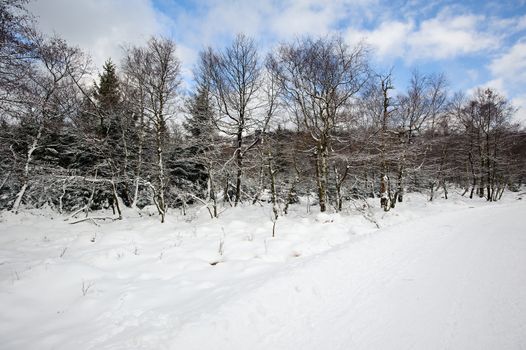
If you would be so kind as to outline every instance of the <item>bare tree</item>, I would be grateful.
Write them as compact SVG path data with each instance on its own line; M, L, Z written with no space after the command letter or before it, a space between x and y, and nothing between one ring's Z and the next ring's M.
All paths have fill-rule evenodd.
M37 33L33 27L33 18L25 8L28 0L2 0L0 3L0 110L8 110L21 101L18 94L20 90L26 89L27 79L32 72L31 65L31 59L35 58L34 45L34 39Z
M395 125L398 135L398 142L399 156L397 162L397 176L396 191L394 197L394 204L403 200L405 176L408 170L408 163L410 157L413 162L417 155L421 150L422 145L414 145L414 138L422 132L423 127L428 126L430 130L434 130L438 117L443 114L447 101L446 80L443 74L422 75L417 69L412 74L409 86L406 94L399 95L397 99L397 112L394 116Z
M257 52L257 48L253 40L242 34L238 34L231 46L227 47L224 51L216 52L210 48L202 55L207 62L207 68L210 79L211 87L210 91L214 97L218 108L215 123L220 132L235 139L235 147L234 156L236 168L235 182L234 205L238 204L241 198L244 163L245 155L259 142L257 138L249 143L245 142L247 133L256 129L261 123L257 114L261 106L258 101L257 95L261 85L261 67Z
M325 211L327 207L327 189L328 161L331 151L331 143L334 132L342 120L342 111L346 105L350 103L366 82L369 76L369 71L367 63L367 50L361 44L352 49L347 46L339 36L330 38L307 38L299 39L289 44L282 44L271 58L271 64L273 72L278 78L282 86L284 99L296 118L296 122L299 128L308 132L313 142L313 151L315 159L316 180L320 211Z
M149 122L146 109L147 99L145 84L145 77L142 67L144 59L145 50L130 48L125 50L125 56L122 63L123 70L122 85L123 99L125 102L125 108L128 114L132 115L135 121L134 126L135 141L131 143L134 143L133 172L133 194L130 206L137 207L139 200L139 194L141 185L144 179L144 165L146 156L145 151L147 147L147 137Z
M488 201L496 200L504 179L505 169L505 161L501 156L505 155L506 149L505 139L506 131L511 129L511 125L510 120L515 110L508 100L491 89L478 89L471 100L466 107L466 111L468 116L468 125L475 139L479 161L478 182L478 193L480 197L486 196Z
M388 92L393 89L391 74L386 74L388 75L378 77L380 81L382 111L381 122L381 132L380 136L381 140L381 159L380 190L380 195L381 205L384 209L384 211L388 211L391 207L393 203L390 178L388 173L388 169L386 155L388 148L389 129L388 127L393 110L393 106Z
M157 170L156 179L156 184L150 184L154 194L153 198L162 221L164 223L167 207L165 198L167 189L167 181L165 166L165 145L168 137L167 122L175 114L175 101L180 83L180 64L175 52L176 46L172 40L164 38L151 38L145 47L136 47L128 49L125 65L125 71L135 82L138 86L141 98L144 97L142 108L146 116L152 124L155 132L156 166Z

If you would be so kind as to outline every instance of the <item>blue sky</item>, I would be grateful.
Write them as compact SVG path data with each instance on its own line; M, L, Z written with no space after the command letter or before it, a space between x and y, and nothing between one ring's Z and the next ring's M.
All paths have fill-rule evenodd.
M410 72L416 68L425 73L442 72L446 74L452 91L463 90L469 92L478 87L494 87L510 99L520 110L516 119L526 121L526 0L506 1L432 1L335 0L329 1L297 0L269 1L195 0L174 1L169 0L37 0L30 6L40 20L43 30L57 33L91 53L95 64L100 66L107 56L119 61L122 43L141 44L151 35L161 34L176 39L186 81L191 79L191 71L200 50L206 46L220 48L228 44L236 33L242 32L255 38L262 49L262 54L281 42L289 40L299 35L322 35L338 33L352 46L364 38L373 50L373 66L381 72L393 67L395 85L402 90L407 84Z

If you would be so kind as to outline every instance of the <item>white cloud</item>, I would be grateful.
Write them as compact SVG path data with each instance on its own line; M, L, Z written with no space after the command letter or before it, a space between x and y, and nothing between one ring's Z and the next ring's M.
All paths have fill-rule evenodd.
M511 101L514 106L518 107L518 110L515 116L515 120L516 120L522 123L522 125L526 126L526 94L522 94L513 98Z
M519 108L516 118L526 124L526 94L524 93L526 84L526 42L518 42L509 49L509 50L498 57L492 60L488 67L495 81L500 82L500 90L504 92L512 98L512 103Z
M372 5L376 4L378 0L262 0L257 2L226 0L222 1L214 0L207 1L197 0L190 9L174 8L174 21L179 28L179 37L183 37L189 46L208 45L221 46L236 33L242 32L266 42L276 43L302 34L323 35L338 30L340 26L346 26L353 22L357 23L373 16Z
M517 33L526 29L526 14L521 16L511 17L505 18L493 17L488 21L488 25L492 31L499 32L504 32L509 35Z
M189 25L187 31L194 31L195 39L202 44L213 45L218 38L223 37L232 37L236 34L241 32L254 37L260 30L265 13L270 10L265 3L252 4L249 2L234 2L228 1L224 2L212 1L206 4L206 11L203 16L191 17L186 19Z
M94 63L99 69L105 60L111 57L115 62L121 58L121 45L126 43L139 44L145 41L153 34L165 33L167 18L157 13L149 0L93 0L85 1L63 0L32 1L28 7L37 17L40 29L47 33L57 33L71 44L76 45L87 51L92 57Z
M508 93L505 87L504 81L502 79L498 78L497 79L493 79L485 82L481 84L478 84L469 89L467 89L466 94L469 95L473 95L476 91L476 90L480 88L483 89L489 88L493 89L497 91L505 96L508 96Z
M176 51L177 49L177 55L181 62L181 71L183 88L187 88L189 87L188 83L193 80L193 66L195 62L197 62L198 57L198 53L195 49L191 48L177 42Z
M355 42L357 37L366 38L367 42L375 48L380 60L391 60L398 57L410 62L421 59L434 60L450 59L467 54L474 54L486 50L492 50L499 47L499 39L495 34L479 29L486 19L482 16L468 15L452 15L448 9L439 13L434 17L421 21L417 26L412 18L405 21L384 21L377 27L371 30L358 30L354 28L347 29L346 36L351 42Z
M495 76L505 80L509 83L516 85L522 85L526 84L526 42L520 42L512 46L510 50L494 60L490 63L489 68L493 76Z
M274 35L280 39L287 39L302 34L323 35L328 33L335 29L334 26L338 21L349 18L351 5L351 1L328 1L303 0L299 1L285 1L281 7L270 18L269 29ZM354 2L352 5L354 10L359 11L364 9L363 5L372 3L372 1L363 1L361 2Z
M345 36L350 44L355 44L362 39L365 39L367 43L375 49L375 53L382 59L389 58L403 57L406 54L407 46L406 42L407 38L414 29L414 25L411 21L406 23L397 21L390 22L382 22L379 27L372 31L358 30L351 28L348 29Z
M484 32L477 28L484 20L484 16L466 15L451 16L448 12L442 12L435 17L421 22L419 30L413 33L408 37L409 53L409 58L417 58L446 59L465 54L475 53L485 49L493 49L498 47L498 41L496 37L490 33Z
M173 13L173 21L179 45L184 71L188 73L194 64L197 52L207 46L221 48L228 44L235 34L244 33L256 39L262 56L273 46L280 42L305 34L324 35L337 30L341 20L348 24L351 18L370 18L372 13L369 5L374 4L379 0L263 0L256 2L248 1L220 0L196 0L191 7L186 8L173 5L168 12Z

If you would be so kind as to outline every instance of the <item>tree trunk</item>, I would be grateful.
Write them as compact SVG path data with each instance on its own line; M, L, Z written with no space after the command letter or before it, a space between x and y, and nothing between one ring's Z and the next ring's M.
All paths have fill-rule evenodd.
M156 134L157 152L157 158L158 176L159 188L157 192L157 205L159 214L161 217L161 223L164 223L165 219L166 210L165 197L165 180L163 158L163 130L164 126L163 124L162 117L159 116L156 124L157 130Z
M293 195L295 191L295 189L300 180L300 174L299 170L297 166L296 159L297 158L293 157L293 163L295 171L296 171L296 175L289 189L287 196L287 200L284 208L283 211L285 215L288 214L288 208L290 204L291 204L293 199Z
M344 173L340 176L338 169L335 165L334 167L335 180L336 192L336 207L338 212L342 212L343 197L342 199L341 189L344 182L349 172L349 166L346 166L345 169Z
M217 204L217 200L215 190L212 168L211 164L208 164L207 167L208 173L207 190L207 194L208 200L212 200L212 218L216 218L218 217Z
M142 171L143 153L143 148L145 135L144 130L145 126L144 125L144 113L142 112L144 108L143 106L143 102L141 99L141 109L139 125L139 139L137 161L137 166L135 171L134 190L134 195L131 207L136 209L138 200L139 192L139 185Z
M241 150L243 138L242 137L243 128L241 127L240 127L237 132L237 139L236 160L237 172L236 176L235 199L234 206L238 206L236 205L240 202L241 190L241 184L243 156L242 149Z
M43 129L43 125L41 124L38 129L37 134L33 140L33 142L27 152L27 156L23 174L23 183L21 188L16 197L15 201L13 205L12 210L15 214L18 214L19 208L22 202L23 197L26 191L29 184L29 177L30 167L33 157L34 151L38 148L40 139L42 135Z
M384 174L381 178L380 187L380 202L381 206L384 210L385 211L389 211L390 207L390 203L389 202L390 197L389 190L390 192L389 185L389 178L388 176Z
M110 181L112 188L112 193L116 209L117 209L118 217L119 220L122 220L122 213L120 208L119 199L117 193L115 182L113 178Z
M316 172L318 192L318 197L320 209L321 213L326 211L327 187L327 162L326 147L322 144L318 144L316 155Z
M277 196L275 182L275 176L276 172L273 167L272 156L271 152L269 152L268 157L268 164L270 183L271 197L272 207L274 218L274 222L278 220L279 214L277 199ZM274 232L273 235L274 237Z
M341 187L340 178L337 167L335 165L334 168L334 173L335 181L336 195L335 202L337 211L340 212L342 209L342 204Z
M476 188L477 179L475 171L473 159L471 151L470 151L468 155L468 163L471 170L472 183L472 187L471 189L469 198L472 199L473 197L474 192Z

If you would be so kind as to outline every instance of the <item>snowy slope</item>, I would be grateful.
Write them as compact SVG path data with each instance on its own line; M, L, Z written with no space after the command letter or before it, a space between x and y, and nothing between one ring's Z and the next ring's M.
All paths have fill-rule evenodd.
M72 225L43 217L6 215L0 225L0 349L398 349L482 349L513 349L526 347L526 234L524 228L525 201L512 200L496 205L460 199L430 203L416 197L387 215L376 210L376 219L383 228L377 231L373 224L358 215L314 214L306 215L296 208L296 212L278 222L278 237L270 238L269 208L250 207L228 211L218 220L207 220L204 216L186 220L178 219L161 226L148 218L132 219L97 227L87 223ZM217 252L220 241L224 242L223 256Z
M302 263L289 271L284 271L261 287L240 297L238 301L223 308L217 313L185 329L176 339L179 346L185 349L228 348L249 349L517 349L526 347L526 232L523 228L523 220L512 220L525 214L525 206L474 209L439 215L383 230L365 240L350 243L321 257Z

